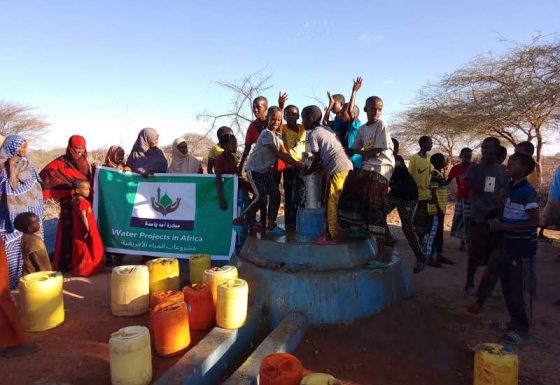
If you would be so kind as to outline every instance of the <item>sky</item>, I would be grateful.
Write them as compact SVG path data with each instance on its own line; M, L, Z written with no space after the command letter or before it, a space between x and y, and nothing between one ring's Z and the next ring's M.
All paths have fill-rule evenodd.
M364 80L356 101L361 108L367 96L378 95L385 99L383 118L389 125L398 112L406 109L424 84L467 63L479 54L504 52L512 45L502 40L526 43L536 34L556 34L560 32L560 8L558 0L514 1L492 0L462 2L446 1L285 1L281 2L172 0L152 1L0 1L0 100L32 106L51 123L48 133L29 146L36 148L63 147L72 133L85 136L90 148L119 144L129 150L141 128L149 126L160 131L160 143L166 144L187 132L204 133L206 125L195 116L206 110L218 113L227 112L232 94L217 85L218 80L234 81L257 71L271 75L273 87L264 95L275 101L280 90L289 92L289 103L302 107L316 103L314 95L326 101L326 90L350 96L353 77L362 76ZM560 151L557 145L549 151Z

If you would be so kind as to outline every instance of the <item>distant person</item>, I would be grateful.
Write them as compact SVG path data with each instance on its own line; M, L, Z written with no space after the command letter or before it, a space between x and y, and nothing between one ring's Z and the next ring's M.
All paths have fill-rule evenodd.
M287 165L283 173L283 180L285 204L285 224L287 229L295 229L297 212L304 204L304 184L299 168ZM294 160L301 161L302 156L305 151L306 133L305 129L302 125L297 123L300 117L299 108L294 105L288 105L284 110L284 118L287 122L282 128L282 138L286 150Z
M329 128L321 125L322 112L319 107L313 105L305 107L302 111L302 123L307 132L306 151L313 154L313 159L311 164L307 170L305 170L305 174L310 174L317 171L321 165L328 176L325 198L326 226L326 235L314 241L315 244L326 245L331 245L337 243L336 239L338 234L337 226L338 216L337 210L340 197L348 174L353 168L353 167L335 133Z
M502 165L505 168L507 166L503 165L505 161L507 158L507 149L505 146L501 145L500 145L498 153L497 162L497 163Z
M124 161L125 157L125 152L123 148L117 145L113 145L108 149L103 166L106 167L116 169L122 172L131 172L131 168L127 166Z
M556 170L553 176L551 185L549 191L548 198L544 209L543 209L540 221L540 224L543 228L549 226L560 226L560 165Z
M447 183L454 181L456 185L456 198L454 214L451 229L451 236L455 237L460 239L460 250L466 250L466 245L468 233L468 226L470 219L470 187L468 182L465 178L466 171L472 163L472 150L467 147L461 149L460 154L460 158L461 162L452 167L447 178Z
M535 150L534 144L529 141L524 141L517 144L514 149L514 153L524 154L533 158ZM535 168L533 172L527 178L530 184L537 190L541 182L540 178L541 170L541 165L535 161Z
M11 135L6 137L0 149L0 237L4 240L9 270L9 289L15 289L22 274L23 261L21 251L21 241L22 233L15 228L15 219L19 213L30 211L36 214L39 219L39 235L42 236L42 221L44 210L42 192L39 176L27 158L27 141L19 135Z
M72 271L74 276L89 276L103 271L103 265L104 247L98 230L96 221L92 211L91 204L88 199L90 195L90 183L87 181L74 181L73 214L73 227L72 240L73 244L72 255Z
M13 299L9 286L9 271L7 257L3 239L0 238L0 357L17 357L36 352L38 350L36 345L27 344L27 339L24 332L18 309Z
M69 138L66 153L52 161L44 167L40 174L43 184L43 195L44 199L57 199L60 204L60 213L58 221L55 250L53 265L54 270L67 271L71 269L72 259L72 242L73 226L72 205L73 183L76 181L91 181L92 177L91 165L88 161L88 156L85 139L82 136L74 135Z
M366 99L364 110L367 116L367 122L360 127L352 147L349 151L349 155L358 154L362 156L362 169L357 172L360 187L361 186L365 217L365 222L369 236L375 238L377 243L380 257L378 262L386 262L384 252L384 241L386 222L386 215L385 211L388 201L389 184L395 165L395 161L393 153L393 144L388 128L380 118L383 108L383 102L381 98L376 96L371 96Z
M217 132L218 144L214 145L209 151L207 158L208 158L208 165L207 170L208 174L214 174L214 164L215 160L220 154L224 152L224 150L221 146L219 142L221 137L225 135L234 135L233 131L230 127L222 126L218 128Z
M285 231L277 225L276 221L281 200L279 188L278 184L274 181L273 168L277 159L281 159L285 162L297 167L301 167L301 163L296 161L288 154L283 145L280 132L282 121L282 109L274 106L269 108L267 113L268 121L268 126L260 134L250 158L247 164L247 175L252 187L255 192L255 197L244 212L233 223L237 225L249 219L255 218L257 209L266 213L267 222L266 231L270 234L283 234ZM254 227L261 227L256 223L249 223Z
M425 237L429 230L430 220L428 212L428 203L431 198L431 192L429 188L432 168L430 161L429 153L432 148L432 139L428 136L422 136L419 140L420 149L418 153L411 156L409 162L408 169L416 184L418 189L418 203L414 219L414 223L417 235L422 244Z
M174 140L172 147L172 159L170 164L167 170L167 173L175 173L198 174L203 174L203 170L201 162L193 156L189 154L188 144L185 138L178 138Z
M147 127L141 130L138 135L137 139L130 153L126 164L130 167L133 172L140 174L145 177L150 176L156 173L167 173L168 163L162 150L158 146L159 134L155 129Z
M535 162L529 155L517 153L508 158L507 173L511 180L506 194L507 198L501 220L497 218L489 221L490 231L503 233L504 241L504 261L502 277L502 286L504 297L511 319L507 326L507 331L502 340L506 343L516 345L524 344L530 342L529 330L532 314L532 298L529 280L530 266L530 258L536 256L537 250L537 228L539 221L539 207L537 193L527 180L527 176L534 170ZM479 303L483 299L482 294L490 295L490 290L479 290Z
M443 243L444 223L447 204L447 183L444 171L447 165L447 161L443 154L439 153L431 155L430 160L432 167L430 184L431 198L428 205L428 213L430 217L430 230L426 242L426 254L429 259L429 264L433 265L438 264L454 264L454 262L443 255Z
M41 222L38 216L30 211L18 214L14 221L14 225L17 230L23 233L21 240L21 248L23 263L23 275L25 275L41 271L52 271L52 268L48 253L43 239L39 236L41 228Z
M389 183L390 187L388 198L388 203L386 209L386 216L396 208L401 222L401 228L416 258L416 263L413 269L415 274L424 270L426 262L426 257L413 226L413 219L417 204L418 196L418 190L415 181L409 173L404 160L399 154L399 142L394 138L392 138L395 161L395 168ZM394 244L390 231L387 225L385 232L385 236L386 244Z
M502 235L491 231L487 221L501 217L503 210L503 201L502 197L509 184L503 165L498 163L498 156L500 152L500 140L494 137L489 137L483 140L481 148L482 155L480 163L471 165L467 170L465 177L471 187L471 211L468 240L469 246L468 250L467 277L465 287L465 296L473 294L474 290L474 283L477 267L487 264L491 256L499 259L502 252Z

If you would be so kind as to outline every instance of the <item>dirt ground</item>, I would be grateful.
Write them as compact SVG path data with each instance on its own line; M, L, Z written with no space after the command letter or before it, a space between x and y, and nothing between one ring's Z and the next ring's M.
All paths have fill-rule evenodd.
M466 252L458 250L458 239L450 238L446 230L444 251L446 255L457 264L439 269L427 267L424 272L412 276L413 296L394 307L350 325L324 326L311 328L294 354L299 357L306 368L316 372L327 372L351 385L453 385L472 384L473 366L473 355L471 348L483 342L499 342L501 335L490 327L489 322L495 320L508 320L499 284L480 315L472 315L465 310L475 300L463 297L463 289L466 272ZM541 385L560 384L560 368L557 361L560 356L560 307L552 303L560 298L560 271L559 250L540 242L537 261L537 296L534 301L533 322L531 333L536 342L522 347L513 347L520 359L520 384ZM411 272L414 259L400 228L393 228L398 238L396 249L403 257L405 266ZM560 237L558 233L546 232L550 236Z
M313 327L307 334L295 353L307 369L316 372L328 372L352 385L413 385L460 385L472 383L473 354L470 349L479 343L499 341L500 335L489 327L489 320L502 320L507 318L499 286L481 314L477 316L466 313L466 307L473 302L473 298L464 299L462 292L466 268L466 253L457 250L458 241L445 235L445 254L458 264L440 269L428 268L420 274L412 276L413 296L395 307L351 325ZM1 383L16 385L39 385L58 384L87 385L110 384L108 356L108 342L111 333L127 325L147 325L147 316L113 318L110 312L110 275L108 271L104 274L89 278L67 278L65 284L66 321L59 328L40 333L29 334L30 341L38 345L39 352L29 356L9 359L0 358ZM514 349L520 358L520 383L530 385L549 385L560 384L560 369L557 364L560 351L560 307L553 304L560 296L560 264L557 260L560 250L540 243L537 265L538 280L537 297L534 303L534 320L532 334L536 339L536 344ZM411 272L413 257L399 228L395 226L394 231L398 239L396 249L402 255L406 268ZM153 363L154 379L176 362L177 358L161 358L154 354ZM195 343L203 337L203 333L192 333ZM560 233L547 233L555 237L560 237Z
M123 327L134 325L148 326L148 314L134 317L115 317L111 315L110 304L110 269L106 269L106 273L87 278L65 278L64 287L65 322L60 326L49 331L28 334L29 340L40 348L38 353L16 358L0 358L0 365L2 376L0 383L16 385L59 385L63 384L82 385L95 385L110 384L109 357L108 343L111 333ZM176 362L179 357L163 358L153 353L153 374L155 379ZM191 332L192 346L198 342L207 333ZM126 257L124 263L139 263L140 259L136 257Z

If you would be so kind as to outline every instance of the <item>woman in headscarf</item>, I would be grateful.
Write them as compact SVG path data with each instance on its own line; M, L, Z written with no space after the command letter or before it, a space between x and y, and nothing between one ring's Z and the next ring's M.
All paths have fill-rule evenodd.
M158 144L159 134L154 128L143 128L140 132L129 156L127 160L127 164L131 169L132 171L140 174L145 177L157 173L165 173L168 167L168 163L161 149L158 148Z
M59 200L60 204L60 214L58 222L53 269L56 270L68 271L71 267L72 255L72 238L73 233L72 212L72 204L73 182L81 180L91 182L92 176L91 167L87 159L86 140L81 136L75 135L70 137L66 151L66 153L47 164L39 174L43 182L43 196L45 200L51 198Z
M188 153L188 145L186 139L182 138L178 138L174 140L172 147L172 158L171 163L168 168L167 173L175 173L202 174L203 172L202 166L200 161L193 156Z
M39 217L42 238L42 222L44 211L42 192L39 176L26 157L27 143L20 135L10 135L5 140L0 149L0 233L4 241L9 269L9 288L15 288L22 273L21 239L22 233L16 230L14 226L14 220L17 215L23 212L32 212Z
M124 159L125 153L123 148L117 145L114 145L109 148L103 166L116 169L122 172L129 172L132 170L125 164Z

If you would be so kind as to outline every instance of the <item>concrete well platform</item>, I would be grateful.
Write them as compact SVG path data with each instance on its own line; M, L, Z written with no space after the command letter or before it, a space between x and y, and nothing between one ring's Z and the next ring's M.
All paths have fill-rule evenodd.
M254 237L248 237L236 261L240 276L248 281L251 295L254 302L260 304L268 315L271 326L276 326L289 313L294 311L303 313L311 324L350 323L357 319L377 313L410 295L412 290L409 276L402 266L400 256L394 252L387 268L372 270L364 268L365 264L375 258L377 249L375 242L369 239L347 241L337 245L322 246L310 244L299 244L285 237L258 239Z

